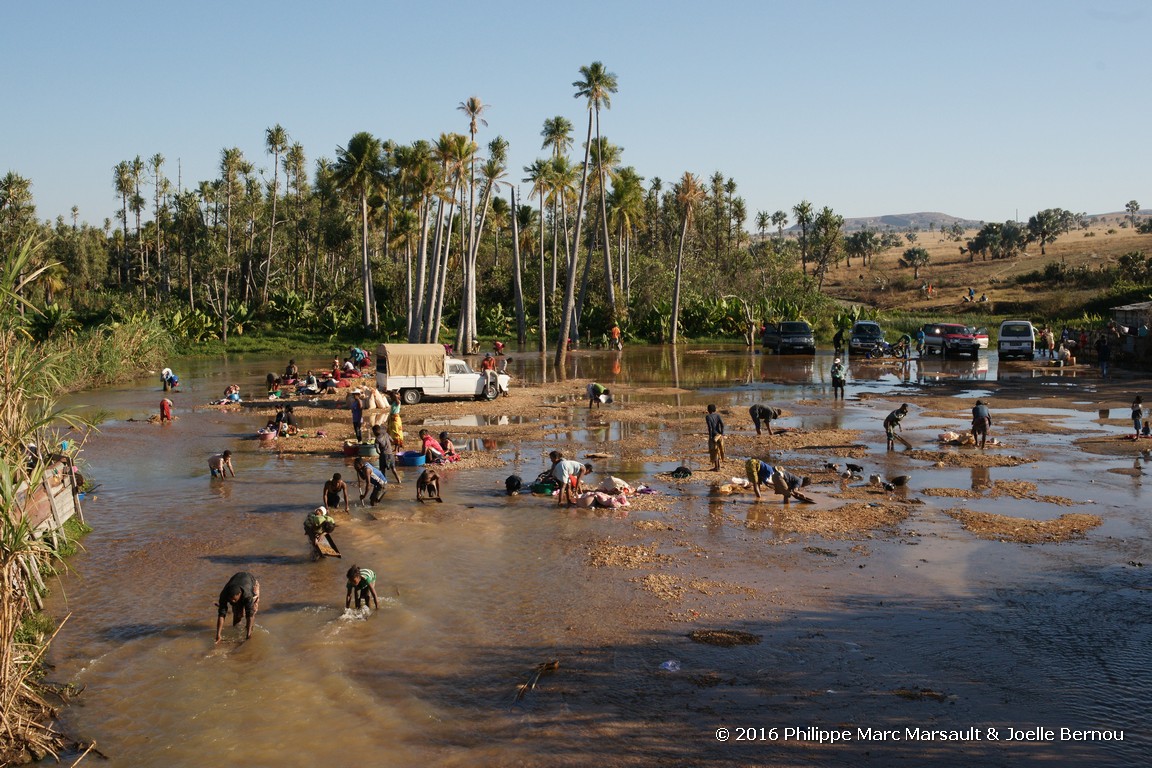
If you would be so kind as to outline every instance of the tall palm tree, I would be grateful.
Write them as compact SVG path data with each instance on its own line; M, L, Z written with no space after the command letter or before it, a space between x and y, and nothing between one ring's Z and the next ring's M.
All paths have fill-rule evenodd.
M552 217L552 248L551 291L555 295L557 284L557 273L558 229L560 225L560 211L566 201L567 188L561 196L554 193L556 188L568 178L575 179L574 170L568 160L567 155L573 144L572 132L573 128L571 121L562 116L556 116L545 120L541 135L543 139L541 149L551 148L554 167L551 201ZM567 236L567 227L565 223L565 233Z
M554 302L557 291L560 234L563 234L565 254L570 250L570 234L567 222L570 203L575 205L575 192L579 169L565 156L558 156L551 160L548 170L548 181L549 199L553 210L551 269L551 297L550 304Z
M287 132L279 123L270 128L266 129L266 149L268 153L273 155L273 164L274 176L270 191L271 215L268 238L268 253L265 261L261 302L266 303L268 298L270 275L274 252L274 241L278 192L278 176L280 155L287 151L289 138Z
M119 284L123 285L128 281L129 273L129 261L127 253L128 202L132 192L132 182L131 167L128 161L122 161L113 167L113 182L116 193L121 199L121 210L119 216L122 223L124 235L123 242L124 246L120 255L119 273Z
M163 154L156 153L149 159L148 163L152 171L154 191L154 222L156 233L156 245L157 265L162 271L164 291L167 295L171 291L170 273L164 250L164 234L163 225L165 210L162 206L162 200L166 200L170 187L169 182L164 176L161 169L165 161Z
M545 285L544 227L544 218L543 214L550 170L552 164L545 160L537 159L533 164L523 169L527 175L523 180L532 184L532 190L529 196L537 196L539 200L541 233L539 239L540 254L539 299L538 320L540 328L538 342L540 353L546 353L547 311L547 303Z
M707 196L696 175L686 172L675 189L675 198L680 209L681 223L680 242L677 256L670 328L670 339L673 346L678 342L678 325L685 244L694 213Z
M809 201L803 200L792 208L796 220L796 224L801 228L799 242L802 264L802 271L805 275L809 254L809 232L814 219L814 213L812 205Z
M368 198L384 180L384 171L381 141L368 132L359 132L350 139L346 148L338 146L336 163L334 167L334 179L338 189L352 199L358 202L361 214L361 239L362 253L361 266L363 301L363 324L365 330L370 330L372 321L368 231Z
M609 200L609 210L610 222L617 234L617 245L619 260L618 278L620 290L624 297L626 311L630 301L630 262L632 235L644 213L644 199L643 180L632 166L622 168L617 174Z
M542 149L552 148L552 157L559 157L566 156L573 143L572 135L573 125L566 117L559 116L544 120L544 127L540 134L543 138Z
M603 64L598 61L580 68L582 79L574 82L573 87L577 89L574 98L587 98L589 113L589 118L579 198L576 215L575 233L568 256L568 271L565 288L564 306L556 353L556 366L562 372L566 358L568 334L573 332L573 320L575 312L575 288L582 223L587 192L587 183L592 135L594 124L599 135L598 118L601 107L609 108L611 95L617 91L616 75L606 71Z
M477 131L479 125L488 126L487 121L483 119L482 115L489 105L485 105L478 96L471 96L465 101L460 103L457 108L469 118L469 137L474 144ZM467 252L471 252L473 246L475 223L475 193L476 177L475 168L477 159L474 154L470 166L469 203L467 215L468 225L468 244Z
M783 228L788 224L788 214L782 210L778 210L771 215L771 223L777 227L778 236L782 237Z
M762 210L757 212L756 217L756 227L761 238L763 238L766 230L767 230L771 223L771 215L766 211Z

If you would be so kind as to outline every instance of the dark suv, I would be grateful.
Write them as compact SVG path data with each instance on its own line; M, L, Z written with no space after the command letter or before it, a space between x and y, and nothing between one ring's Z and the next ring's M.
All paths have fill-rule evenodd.
M849 354L864 354L885 342L883 330L877 323L870 321L859 321L853 325L849 341Z
M940 353L943 357L962 354L968 354L976 358L979 348L979 343L972 328L959 324L940 323L923 325L922 329L924 336L924 352L929 353Z
M801 321L787 321L776 324L768 324L763 334L763 346L779 354L788 352L815 353L815 345L813 332L808 323Z

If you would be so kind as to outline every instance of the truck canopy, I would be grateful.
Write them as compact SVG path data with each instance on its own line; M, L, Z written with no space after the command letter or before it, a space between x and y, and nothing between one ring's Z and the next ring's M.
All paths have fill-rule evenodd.
M392 376L444 376L446 355L443 344L402 344L380 344L377 349L377 371Z

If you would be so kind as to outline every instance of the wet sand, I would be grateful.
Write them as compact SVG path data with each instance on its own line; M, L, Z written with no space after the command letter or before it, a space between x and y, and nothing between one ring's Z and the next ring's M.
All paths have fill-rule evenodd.
M447 505L413 509L408 482L378 508L358 508L337 534L343 549L376 524L396 543L479 522L467 499L497 514L531 513L534 525L560 524L564 533L547 547L548 562L565 575L552 588L505 594L532 628L519 628L504 607L489 606L494 623L472 649L445 647L445 653L469 654L470 664L421 665L418 687L467 724L472 734L448 739L440 751L410 732L403 753L434 765L740 765L881 764L897 760L971 765L1130 764L1150 743L1141 722L1151 682L1143 664L1151 624L1143 562L1151 562L1140 446L1114 438L1122 429L1098 410L1125 416L1132 383L1084 379L1053 394L1050 381L947 381L880 391L851 387L843 405L809 393L786 400L762 389L672 387L614 382L615 403L588 411L582 379L514 387L512 396L489 404L460 401L403 407L406 432L448 430L466 458L445 468ZM319 459L337 467L352 426L339 396L295 404L305 435L257 446L251 426L272 415L275 403L196 409L184 419L214 418L245 448L283 463ZM503 476L535 477L552 447L592 461L599 469L658 489L621 510L559 510L551 497L502 497ZM997 729L1033 727L1127 728L1126 741L1105 743L1048 739L877 740L866 729ZM768 490L758 503L752 493L730 487L750 454L812 477L813 504L784 504ZM975 389L991 404L997 445L981 450L938 444L937 434L967 423ZM716 401L727 425L727 458L721 472L709 472L703 416L708 401ZM880 420L903 401L912 406L903 432L914 448L885 452ZM783 408L783 434L755 436L746 406L761 401ZM511 698L537 664L559 661L508 713L487 703ZM868 482L871 474L911 476L908 485L889 492ZM1081 440L1114 446L1118 452L1099 458L1080 453ZM839 477L846 461L865 466L860 479ZM821 733L848 730L852 738L829 744ZM667 473L681 464L693 470L691 477L673 480ZM550 604L567 602L580 596L558 621ZM540 554L516 549L517 567Z

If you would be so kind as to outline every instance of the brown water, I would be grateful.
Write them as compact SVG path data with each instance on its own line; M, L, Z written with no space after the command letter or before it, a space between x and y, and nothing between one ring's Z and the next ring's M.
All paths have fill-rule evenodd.
M1092 502L1107 522L1084 542L1034 547L977 541L927 504L896 535L845 543L801 539L772 529L771 512L709 498L694 486L674 512L615 516L557 512L548 499L502 496L505 475L535 476L549 443L498 446L509 467L450 474L441 505L414 504L413 472L376 509L356 506L334 535L346 558L310 563L301 524L340 459L276 456L248 438L259 425L259 416L189 410L237 380L249 398L263 391L263 376L284 360L182 361L175 424L162 426L126 421L153 413L162 394L153 378L77 397L110 417L87 445L88 475L102 485L84 512L94 530L52 599L55 614L73 613L52 648L53 680L86 686L84 694L63 712L61 727L73 737L96 740L112 766L293 765L383 766L737 764L907 763L1133 765L1148 755L1150 570L1129 563L1151 564L1148 492L1140 479L1102 471L1132 462L1070 456L1061 440L1030 436L1047 458L1012 470L938 470L876 453L868 462L958 488L1006 477L1037 482L1043 492ZM691 392L650 398L729 406L826 398L829 357L789 358L634 349L577 354L568 375ZM588 542L610 536L630 543L635 519L667 522L678 531L659 545L689 561L667 569L747 586L753 593L729 596L731 620L715 612L705 625L682 621L704 597L663 604L628 580L651 572L587 568ZM1049 727L1125 729L1124 742L914 743L716 742L720 727L890 728ZM216 595L230 575L246 569L261 579L262 605L252 641L212 644ZM858 369L848 391L896 392L947 376L980 382L998 373L982 361ZM840 406L792 406L795 426L873 427L883 405L852 400ZM377 571L380 611L365 615L343 610L344 571L353 563ZM763 634L761 645L722 649L690 643L684 633L714 625ZM590 425L576 392L566 440L627 439L636 424ZM967 505L1000 513L1055 517L1069 509L998 501ZM512 355L518 381L554 380L556 374L535 355ZM206 458L231 447L239 477L222 482L207 478ZM538 663L556 658L562 666L517 704L513 696ZM609 460L598 468L635 481L669 465L614 465ZM940 690L947 701L909 701L889 694L895 688ZM498 404L476 404L476 424L498 413ZM1069 412L1070 423L1095 429L1088 416ZM679 673L659 668L668 659L680 662ZM806 553L813 544L837 556Z

